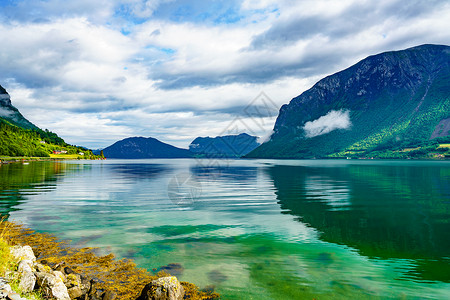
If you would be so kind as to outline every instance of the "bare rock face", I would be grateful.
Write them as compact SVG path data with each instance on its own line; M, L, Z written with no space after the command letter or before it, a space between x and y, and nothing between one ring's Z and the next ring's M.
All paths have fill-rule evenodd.
M136 300L176 300L183 299L184 295L184 289L181 285L177 278L173 276L165 277L159 278L146 285L143 290L141 294Z

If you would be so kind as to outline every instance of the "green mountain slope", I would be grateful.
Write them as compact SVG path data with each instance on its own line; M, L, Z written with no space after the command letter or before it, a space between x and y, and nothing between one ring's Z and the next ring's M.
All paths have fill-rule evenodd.
M424 45L400 51L388 52L368 57L351 67L321 80L311 88L281 107L271 139L250 153L247 157L303 158L355 157L395 157L399 158L416 157L443 156L448 153L450 138L450 47L438 45Z
M35 157L49 157L53 153L62 151L69 155L78 155L81 151L84 157L89 158L93 157L91 151L82 147L73 146L68 144L56 134L49 131L40 129L26 119L12 104L9 95L4 88L0 85L0 156L7 156L16 157L20 156Z

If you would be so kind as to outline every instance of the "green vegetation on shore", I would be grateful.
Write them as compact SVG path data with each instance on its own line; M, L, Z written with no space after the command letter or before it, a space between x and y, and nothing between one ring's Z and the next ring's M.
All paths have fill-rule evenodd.
M390 140L368 149L363 149L355 145L353 145L347 149L330 155L327 157L336 158L342 158L346 157L355 158L369 158L392 159L450 159L450 137L441 138L425 142L410 143L406 144Z
M91 159L100 158L97 156L93 155L92 151L82 147L73 146L66 143L64 140L54 133L47 130L35 129L27 129L16 126L4 119L0 118L0 156L13 157L49 157L56 158L77 159L75 158Z

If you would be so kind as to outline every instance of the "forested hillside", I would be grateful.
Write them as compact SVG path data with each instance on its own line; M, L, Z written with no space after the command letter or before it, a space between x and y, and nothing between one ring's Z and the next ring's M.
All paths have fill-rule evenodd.
M0 157L48 157L52 156L57 157L66 157L71 156L71 158L81 157L86 158L94 157L91 151L82 147L73 146L68 144L56 134L47 130L42 130L27 120L12 104L9 95L4 88L0 85Z
M21 156L32 157L50 157L54 152L62 154L81 156L87 158L92 157L92 153L90 150L80 147L69 145L54 133L48 131L44 131L40 129L26 129L13 125L7 121L0 118L0 156L6 156L17 157Z

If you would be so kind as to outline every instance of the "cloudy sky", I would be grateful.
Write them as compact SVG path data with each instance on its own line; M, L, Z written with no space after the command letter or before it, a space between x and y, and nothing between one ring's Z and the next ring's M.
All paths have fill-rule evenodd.
M385 51L402 49L426 43L450 45L450 0L403 1L399 0L308 0L229 0L225 1L131 0L0 0L0 84L10 93L13 103L32 123L57 133L70 143L95 148L105 147L120 139L131 136L150 136L185 148L196 136L214 136L245 131L263 136L270 133L279 107L310 87L321 78L347 67L370 55Z

